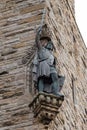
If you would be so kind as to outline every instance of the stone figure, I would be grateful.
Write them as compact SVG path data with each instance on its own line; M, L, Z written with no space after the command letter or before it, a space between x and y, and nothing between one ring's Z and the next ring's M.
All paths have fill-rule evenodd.
M60 90L60 86L63 86L64 78L65 77L58 77L58 75L56 69L56 60L53 54L54 47L53 42L52 43L50 36L49 38L48 34L43 33L48 31L46 31L47 27L45 24L42 28L42 32L40 28L39 29L37 32L36 37L36 44L38 49L34 58L33 63L33 79L35 83L36 86L37 84L37 88L39 92L45 92L52 93L57 96L64 96L59 92Z

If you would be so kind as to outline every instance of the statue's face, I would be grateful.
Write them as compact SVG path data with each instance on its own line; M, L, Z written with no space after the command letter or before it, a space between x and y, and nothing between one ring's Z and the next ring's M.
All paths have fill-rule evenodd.
M40 41L42 46L45 47L47 45L48 41L47 39L43 39L41 40Z
M53 44L50 42L52 41L48 42L46 46L44 47L51 51L53 51L54 47L53 49Z

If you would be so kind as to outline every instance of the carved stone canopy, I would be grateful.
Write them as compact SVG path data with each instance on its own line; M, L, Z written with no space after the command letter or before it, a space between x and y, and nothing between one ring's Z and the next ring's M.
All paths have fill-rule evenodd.
M53 120L56 115L57 115L59 107L61 106L63 101L64 101L64 96L62 97L58 97L52 94L45 93L41 92L42 93L37 94L33 100L29 105L29 107L33 110L34 114L34 117L38 119L38 121L42 122L43 124L48 125L49 124L51 120Z
M48 39L46 40L51 41L51 33L49 29L45 23L42 27L42 30L40 36L40 40L44 39Z

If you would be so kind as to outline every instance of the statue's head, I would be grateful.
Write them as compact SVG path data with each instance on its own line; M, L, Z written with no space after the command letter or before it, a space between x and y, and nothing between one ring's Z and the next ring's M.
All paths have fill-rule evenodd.
M45 47L47 49L53 51L54 48L55 50L55 48L52 41L48 41L48 42Z
M51 41L50 37L46 36L44 36L40 38L40 41L43 47L44 45L44 47L49 43L47 42Z

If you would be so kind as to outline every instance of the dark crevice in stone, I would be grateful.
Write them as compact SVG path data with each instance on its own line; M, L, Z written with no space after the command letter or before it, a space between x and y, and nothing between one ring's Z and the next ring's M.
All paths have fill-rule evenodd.
M51 2L50 3L51 8L53 8L53 6Z
M5 37L8 37L13 36L18 34L28 32L33 30L29 29L25 29L27 30L22 30L17 32L13 32L9 34L5 34Z
M6 121L8 122L4 122L3 124L4 128L5 126L9 126L14 125L14 123L10 121Z
M57 37L56 36L58 43L58 47L62 47L64 50L64 47L61 42L61 40Z
M3 106L5 106L9 104L7 103L2 103L1 105L0 103L0 107Z
M3 61L5 59L2 57L0 57L0 61Z
M59 12L59 15L62 16L61 10L59 9L58 8Z
M61 43L60 39L56 37L58 41L58 44L61 45Z
M87 116L87 109L85 107L85 112Z
M73 52L71 51L69 51L69 53L72 57Z
M76 79L72 73L71 77L72 87L71 86L72 92L73 102L75 105L76 101L76 94L75 96L76 92L75 87L75 83L74 83Z
M1 56L4 56L15 53L16 51L17 53L17 50L13 50L15 49L4 52L1 53Z
M23 92L17 92L19 93L15 93L10 95L3 95L3 99L15 97L13 96L19 96L23 95Z
M16 0L15 3L17 4L23 2L23 0ZM25 0L25 1L26 1L27 0Z
M0 75L4 75L9 73L6 71L2 71L4 72L0 72Z
M73 42L76 43L76 39L74 35L73 36Z
M2 94L10 91L6 90L0 90L0 94Z
M28 114L30 112L27 110L23 111L21 111L13 114L12 116L19 116Z
M81 57L84 67L86 68L87 66L85 62L85 58L83 57Z

